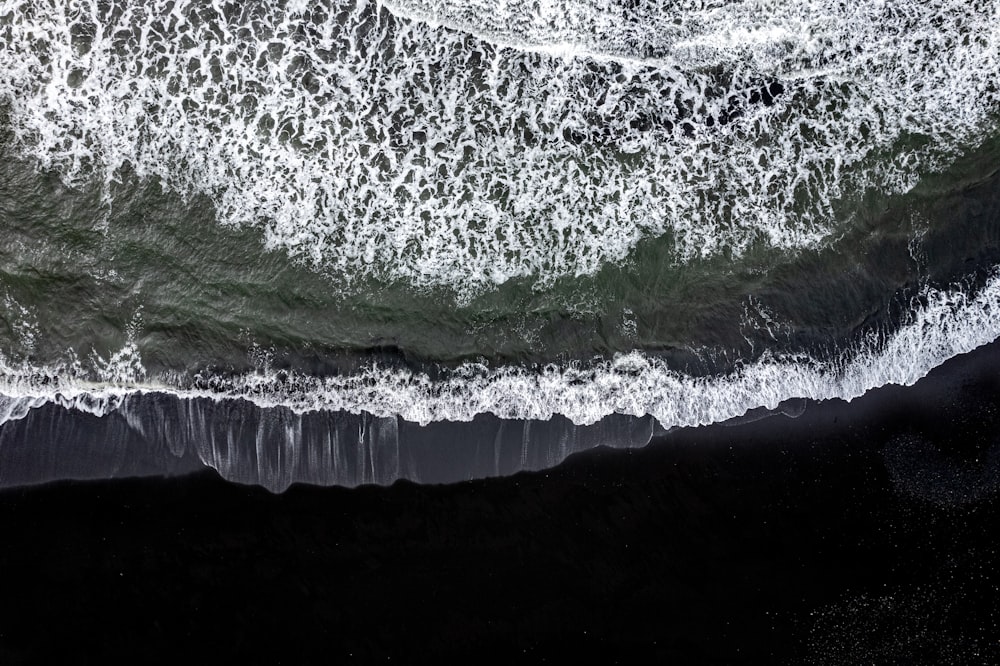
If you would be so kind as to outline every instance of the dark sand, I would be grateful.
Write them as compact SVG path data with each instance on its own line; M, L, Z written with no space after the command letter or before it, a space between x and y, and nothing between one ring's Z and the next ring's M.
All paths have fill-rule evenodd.
M995 343L943 365L912 388L881 388L854 402L809 403L803 416L674 431L642 450L586 452L549 471L443 486L394 485L351 490L297 486L281 495L225 482L210 471L182 477L57 483L0 492L0 664L41 663L103 664L115 657L138 663L204 663L222 656L257 663L364 663L555 661L568 656L584 663L1000 664L1000 556L1000 345Z

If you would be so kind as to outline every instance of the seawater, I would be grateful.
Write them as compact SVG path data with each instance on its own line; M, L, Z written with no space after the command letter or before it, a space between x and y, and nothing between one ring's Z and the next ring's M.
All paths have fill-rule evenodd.
M911 383L945 360L998 337L1000 203L998 199L1000 8L997 2L504 2L500 7L478 2L79 2L0 2L0 220L7 239L0 250L0 378L4 420L30 439L43 406L126 420L134 437L147 437L160 397L191 404L163 412L192 422L180 447L221 469L216 443L228 431L230 455L277 442L311 471L229 475L280 489L295 479L341 483L420 478L407 470L364 475L345 461L332 473L333 444L315 461L303 452L346 423L378 423L378 438L359 424L351 445L374 450L391 440L420 440L418 425L473 422L488 417L536 424L511 464L457 463L451 475L439 471L463 455L442 442L431 477L444 480L550 465L577 448L575 431L624 417L639 438L613 427L587 443L642 445L655 429L717 422L801 398L852 398L886 383ZM214 404L243 404L227 422L268 423L267 410L299 425L239 435L219 424ZM471 447L498 436L466 431ZM541 422L564 424L543 437Z

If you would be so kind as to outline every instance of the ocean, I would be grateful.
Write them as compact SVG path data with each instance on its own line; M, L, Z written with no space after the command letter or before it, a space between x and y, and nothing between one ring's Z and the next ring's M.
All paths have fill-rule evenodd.
M240 510L299 511L306 497L349 504L484 488L494 510L524 482L549 497L580 469L601 480L618 469L631 494L652 480L626 461L701 454L734 438L762 476L781 459L774 442L801 442L794 458L809 470L817 441L836 441L837 498L856 482L847 459L856 454L893 502L925 491L963 512L993 501L998 485L994 463L965 463L967 450L991 451L994 429L963 430L962 408L931 401L900 417L887 396L915 406L923 386L963 386L952 369L974 357L995 373L1000 314L1000 5L994 0L660 0L339 0L270 2L210 0L0 0L0 486L10 502L36 492L86 503L84 488L126 488L136 496L209 483L208 493L251 493ZM908 423L937 408L973 443L914 436ZM825 609L834 615L887 603L870 593ZM978 634L951 656L965 664L990 640ZM828 409L858 428L856 447L825 415ZM988 414L993 385L977 374L979 412ZM888 419L891 437L869 425L871 409ZM711 510L703 529L726 529ZM775 483L794 483L773 467Z
M296 481L350 484L458 480L545 467L584 447L643 445L658 431L722 421L798 399L851 399L883 384L909 384L945 360L998 337L997 163L1000 154L997 7L989 2L861 3L504 4L500 10L474 3L80 3L7 3L2 7L2 218L7 239L0 255L2 438L43 405L57 405L46 423L86 412L123 425L114 436L193 456L230 478L281 490ZM4 485L114 473L84 460L2 465ZM471 441L479 452L415 451L426 438Z

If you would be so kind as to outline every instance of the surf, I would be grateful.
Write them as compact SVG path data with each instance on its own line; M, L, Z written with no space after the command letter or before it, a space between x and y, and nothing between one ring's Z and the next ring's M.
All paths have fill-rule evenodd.
M451 290L460 303L513 279L528 279L542 290L560 278L596 274L603 266L624 263L642 239L670 236L673 262L714 255L738 256L761 244L794 252L831 242L857 215L857 192L906 192L924 174L945 168L954 157L996 126L998 56L996 3L938 1L885 7L880 3L685 3L626 10L609 3L508 3L498 18L478 4L442 2L248 4L168 2L144 4L79 0L65 4L7 2L1 5L4 77L0 89L20 151L73 184L95 176L110 186L127 170L187 196L207 195L223 225L260 227L268 248L280 248L343 287L367 279ZM570 16L569 27L556 28L556 16ZM760 90L782 90L762 104Z

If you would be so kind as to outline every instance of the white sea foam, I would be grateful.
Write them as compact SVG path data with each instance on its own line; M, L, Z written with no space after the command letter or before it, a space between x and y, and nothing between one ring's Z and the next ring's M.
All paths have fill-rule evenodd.
M22 150L72 183L94 176L112 184L126 168L187 195L207 194L224 224L261 226L269 243L344 282L372 278L452 288L461 299L520 275L542 286L559 277L593 273L607 263L622 262L640 239L670 233L676 242L676 260L725 252L737 255L759 241L783 249L816 245L850 219L837 202L870 188L904 192L926 170L938 168L997 122L998 2L947 0L845 3L834 0L634 3L628 10L609 0L440 0L392 0L383 7L362 1L280 3L165 0L0 0L0 98ZM774 82L785 88L770 105L750 102L752 95ZM736 110L743 116L722 124Z
M180 397L247 400L263 408L284 407L300 413L321 410L338 410L381 417L397 416L421 424L442 420L470 421L478 414L490 413L505 419L548 419L558 413L578 424L591 424L610 414L651 415L664 427L701 425L731 419L758 407L774 408L789 398L850 400L884 384L910 385L946 360L1000 337L1000 272L972 297L960 289L945 291L928 289L915 300L910 321L888 335L873 334L858 346L830 360L765 356L724 376L692 377L673 370L660 360L634 351L588 367L550 365L542 368L500 367L467 364L438 380L421 373L370 366L357 374L317 377L261 368L257 372L229 377L208 373L193 380L167 377L148 378L141 368L138 349L131 343L109 359L87 366L74 358L61 365L42 367L2 362L0 374L0 422L23 417L32 408L48 402L105 415L135 393L162 392Z
M37 340L39 334L37 316L33 309L27 307L17 302L9 293L5 293L0 303L0 322L6 325L11 332L14 346L21 354L30 354L34 352Z

